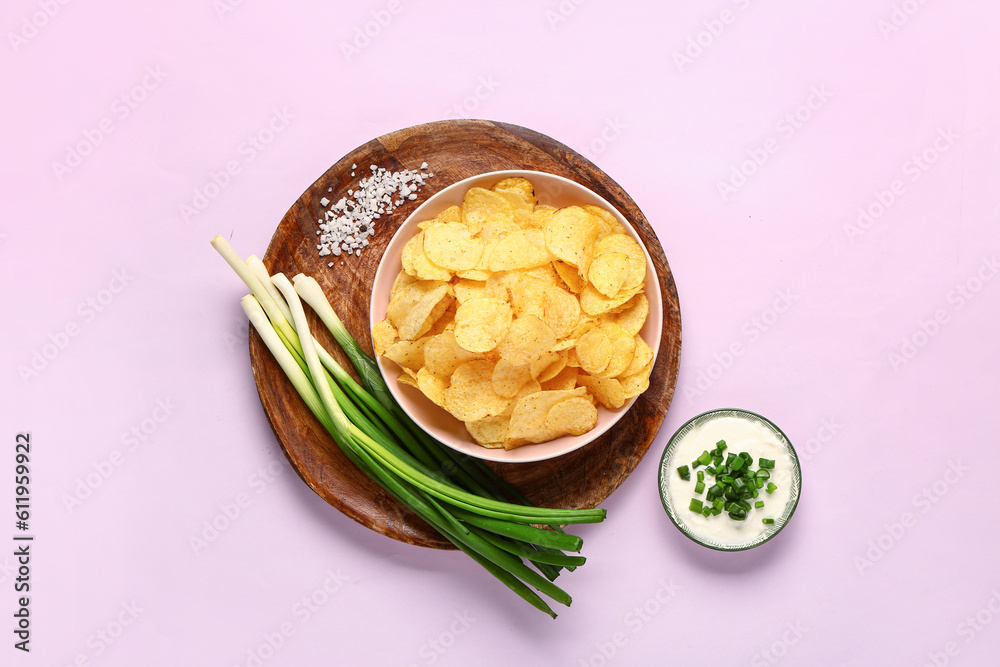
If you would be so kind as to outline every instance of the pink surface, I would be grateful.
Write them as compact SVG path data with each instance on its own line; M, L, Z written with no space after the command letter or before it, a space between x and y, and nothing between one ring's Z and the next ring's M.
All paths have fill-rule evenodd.
M4 665L514 665L702 664L993 665L1000 650L996 391L999 366L998 161L1000 153L996 3L889 0L813 4L740 0L700 3L512 2L490 7L458 2L272 3L211 0L174 4L10 0L3 7L0 269L4 282L1 382L0 587ZM562 581L576 601L553 622L529 608L463 556L406 546L365 530L320 501L286 465L260 409L248 364L240 285L207 243L220 232L243 254L262 253L283 212L318 175L355 146L394 129L446 117L484 117L531 127L585 153L629 192L655 227L678 283L685 341L675 401L647 458L607 503L607 523L582 528L588 564ZM773 542L751 552L719 555L688 542L668 521L656 493L657 458L672 431L701 410L730 406L755 410L778 423L803 458L803 495L794 521ZM31 653L14 650L15 534L31 534ZM30 531L14 528L14 442L22 430L32 436Z

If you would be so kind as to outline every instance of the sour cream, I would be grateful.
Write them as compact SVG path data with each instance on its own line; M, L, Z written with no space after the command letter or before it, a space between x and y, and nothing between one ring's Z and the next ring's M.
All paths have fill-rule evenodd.
M781 431L769 421L751 412L729 409L709 412L694 418L679 429L668 444L662 457L659 475L660 494L665 508L673 521L683 532L696 541L710 547L725 550L737 550L753 547L767 540L781 529L790 517L797 503L800 485L799 463L791 444ZM726 454L746 452L753 457L752 469L758 470L760 458L775 460L774 468L769 470L770 480L778 487L771 493L766 493L766 486L758 490L759 497L750 501L751 507L745 520L732 520L725 511L719 515L706 517L689 509L691 498L697 498L708 504L705 493L696 494L697 472L706 466L696 468L691 465L705 450L712 451L720 440L726 441ZM676 469L685 464L690 467L690 480L683 480ZM706 472L705 479L706 490L714 484L714 477ZM763 524L764 517L774 518L774 524ZM760 499L765 503L763 508L752 507Z

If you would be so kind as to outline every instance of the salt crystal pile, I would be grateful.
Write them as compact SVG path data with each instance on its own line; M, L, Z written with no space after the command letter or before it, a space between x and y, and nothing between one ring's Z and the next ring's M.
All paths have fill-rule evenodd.
M405 202L415 200L426 179L433 177L433 173L427 171L428 163L422 162L419 171L406 170L391 172L375 165L370 166L371 175L361 179L357 187L348 191L348 196L334 203L325 197L320 200L320 205L325 208L324 218L317 220L319 227L319 243L317 247L320 256L361 255L361 249L369 245L369 238L374 234L376 222L384 215L389 215ZM335 264L331 262L327 265L331 267ZM352 170L358 167L354 164Z

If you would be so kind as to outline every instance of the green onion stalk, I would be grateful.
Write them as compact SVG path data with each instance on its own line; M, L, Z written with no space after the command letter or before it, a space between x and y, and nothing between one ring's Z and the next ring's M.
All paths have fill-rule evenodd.
M578 553L582 547L582 538L564 532L560 526L604 521L605 509L568 509L536 507L480 461L442 445L417 426L394 400L376 364L347 331L315 279L300 274L291 281L281 273L271 276L258 257L242 260L220 235L211 243L252 292L240 302L251 323L311 413L318 419L348 459L390 494L530 604L555 618L556 614L540 594L568 607L572 598L553 582L563 569L571 570L585 563L585 557L564 552ZM303 301L317 314L356 370L360 383L323 347L310 330Z

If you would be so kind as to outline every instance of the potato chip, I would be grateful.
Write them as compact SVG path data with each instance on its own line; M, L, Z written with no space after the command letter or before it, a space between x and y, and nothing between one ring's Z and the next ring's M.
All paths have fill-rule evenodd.
M441 407L445 407L445 393L449 386L449 379L435 375L425 368L420 368L417 372L416 379L418 388L433 402Z
M631 375L638 373L650 363L653 359L653 352L650 347L639 335L634 336L635 344L635 351L630 365L620 375L625 376Z
M566 365L556 376L546 381L541 383L541 389L549 391L556 390L568 390L572 389L576 386L576 382L579 372L579 368Z
M550 439L545 423L549 410L558 403L569 398L580 397L587 393L582 387L567 391L542 391L531 394L518 400L511 415L509 429L504 442L505 449L512 449L526 444L543 442Z
M433 263L426 255L423 248L424 232L419 232L409 240L402 250L401 261L405 272L421 280L439 280L447 282L451 279L452 272Z
M509 416L504 416L499 416L489 417L479 420L465 422L466 429L476 442L482 446L488 448L502 448L509 426Z
M503 300L488 297L470 299L458 307L455 318L455 336L459 345L468 351L483 353L494 349L506 335L511 323L513 314L510 304Z
M623 233L609 235L599 240L594 250L594 255L596 256L612 252L624 253L629 259L629 271L622 286L623 290L633 290L639 288L645 280L646 268L646 261L644 252L635 239L631 236Z
M493 187L493 190L505 198L511 205L514 222L520 227L528 226L532 211L537 200L535 196L533 184L522 178L509 178L501 181Z
M591 205L584 205L583 209L597 218L600 225L600 237L602 238L609 235L619 233L626 233L624 228L613 214L602 207Z
M579 321L581 311L578 299L568 292L558 287L550 286L543 292L543 321L550 327L557 338L567 338L573 331Z
M527 226L539 229L543 229L551 217L558 209L549 205L540 204L534 207L527 223Z
M527 179L520 177L512 177L501 180L492 189L500 194L508 194L516 198L529 206L529 208L534 208L538 202L533 184Z
M436 219L441 222L462 222L462 210L459 206L453 205L441 212L436 217Z
M373 326L372 333L373 348L376 355L382 355L387 348L398 340L398 336L396 330L388 320L383 319Z
M401 385L407 385L418 389L416 377L410 373L412 373L408 369L404 369L404 372L400 373L397 377L397 382Z
M606 368L601 372L596 374L600 377L615 377L623 373L629 366L633 359L636 347L635 337L630 335L619 328L615 327L622 334L612 337L611 342L611 358Z
M640 372L624 376L619 379L624 398L627 400L639 395L648 389L650 375L653 365L652 359Z
M546 247L543 231L531 228L512 232L503 237L492 249L489 259L489 270L493 272L532 268L548 264L552 258Z
M473 234L477 234L488 221L505 221L513 222L513 210L509 202L500 194L483 188L473 187L465 193L462 206L462 221Z
M462 421L473 421L502 414L508 405L508 400L496 394L493 389L492 382L493 363L483 360L477 360L464 363L458 367L451 377L450 386L445 390L444 397L445 408L453 415Z
M544 232L546 245L551 254L560 260L577 268L582 276L586 275L599 232L599 223L595 217L578 206L569 206L556 212L547 223Z
M588 283L580 274L577 268L561 261L553 261L552 266L569 291L575 294L579 294Z
M588 373L593 374L599 373L607 367L611 359L611 341L605 330L599 327L595 327L584 334L579 338L574 349L581 368Z
M528 381L532 379L528 364L515 364L501 357L493 368L492 383L494 392L500 396L507 398L513 398Z
M544 280L524 272L518 273L508 273L508 282L512 306L517 317L524 317L529 315L540 318L544 317L544 294L548 285Z
M486 289L486 285L485 281L472 280L468 279L459 279L454 285L454 290L456 299L459 305L472 298L481 298L489 295Z
M542 390L540 383L537 380L531 379L523 385L514 398L510 402L507 408L502 414L501 416L510 417L518 401L525 397L538 392Z
M441 281L429 281L416 280L398 289L388 304L387 317L392 325L394 325L401 340L413 340L426 332L443 313L450 303L451 298L448 292L448 284Z
M537 316L529 314L517 317L510 325L506 335L500 342L497 349L501 357L514 364L528 364L544 355L556 342L555 336L550 328Z
M610 409L616 409L622 407L626 399L621 385L618 379L610 378L599 378L589 375L580 374L577 378L577 384L582 387L586 387L601 405Z
M458 344L453 331L446 330L439 334L428 338L427 342L423 350L424 365L431 373L443 377L450 377L459 366L468 361L479 359L480 355L476 353L467 351Z
M382 355L404 368L415 371L421 368L424 364L424 348L427 343L427 338L422 338L418 340L401 340L389 346Z
M634 296L625 304L623 309L616 313L612 313L602 317L606 320L614 323L635 336L642 328L649 314L649 303L647 298L644 293L640 292Z
M598 413L592 401L584 397L574 397L562 401L553 406L548 412L545 419L544 427L550 438L566 435L579 436L591 430L596 426L598 419Z
M616 296L620 290L629 271L629 258L623 253L609 252L594 257L590 265L588 273L588 280L600 293L609 298Z
M423 231L423 249L428 259L436 265L452 271L467 271L476 267L481 258L483 250L483 241L473 237L469 227L459 222L434 224Z
M540 383L550 380L565 368L567 363L568 352L564 351L560 353L549 352L531 364L532 374ZM537 367L539 372L534 372Z
M622 290L613 298L609 298L599 292L593 285L587 284L584 288L580 295L580 303L582 311L588 315L595 317L612 311L628 302L639 290Z

